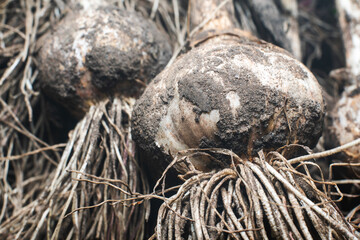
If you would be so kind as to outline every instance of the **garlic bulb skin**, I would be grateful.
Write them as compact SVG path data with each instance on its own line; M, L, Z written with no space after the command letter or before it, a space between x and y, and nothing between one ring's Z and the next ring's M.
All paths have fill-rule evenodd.
M140 13L126 11L113 6L95 7L90 6L81 10L70 12L60 21L53 31L48 33L42 41L37 59L41 75L41 84L45 93L64 105L76 115L83 115L90 106L99 100L111 95L120 94L130 96L137 96L143 87L139 82L147 83L164 67L170 58L172 52L167 36L161 31L150 20L143 18Z
M238 155L246 157L255 156L260 149L269 152L289 143L296 143L314 147L322 132L324 113L324 106L321 89L316 79L310 71L301 63L284 50L267 43L250 41L233 37L229 37L220 40L207 41L178 58L171 66L160 73L148 87L135 106L132 118L132 134L139 147L149 154L154 161L168 161L179 151L191 148L204 148L215 147L231 149ZM196 168L201 169L205 166L200 166ZM166 162L160 165L166 166Z

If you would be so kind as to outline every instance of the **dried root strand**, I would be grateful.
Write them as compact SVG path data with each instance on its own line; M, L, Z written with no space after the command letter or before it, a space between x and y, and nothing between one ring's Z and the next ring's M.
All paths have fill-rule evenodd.
M86 115L77 125L73 131L63 153L61 158L44 188L37 198L27 208L23 208L9 219L0 225L0 236L15 237L17 236L22 239L35 239L48 237L50 239L90 239L99 238L136 239L143 238L144 230L144 223L146 219L146 204L138 204L135 192L147 192L147 186L134 158L134 145L131 139L129 128L130 113L134 99L116 98L111 101L103 101L92 107Z
M38 92L34 92L38 72L34 63L33 55L37 38L43 31L49 27L49 19L56 20L55 12L59 10L55 2L38 0L30 1L17 0L13 1L6 0L1 2L0 13L0 60L1 64L0 71L0 172L1 179L0 184L0 239L8 237L8 225L12 225L13 231L9 238L22 238L19 229L26 229L26 225L18 221L25 221L28 217L18 217L27 212L34 212L37 205L42 204L42 199L37 199L39 192L43 191L48 179L52 177L52 171L60 160L60 155L57 148L53 139L48 139L46 116L45 109L35 110L44 103ZM35 221L43 223L46 214L42 214L36 217ZM29 230L29 237L41 230L34 227ZM37 117L33 114L37 112Z
M190 178L185 181L176 194L168 199L160 208L156 233L156 239L187 239L193 237L197 239L272 239L276 238L287 239L343 239L359 239L359 235L351 225L347 223L332 201L324 194L320 194L315 198L311 200L307 197L306 192L297 182L300 177L309 182L308 187L315 193L321 193L309 175L301 175L289 164L281 159L273 160L271 164L265 161L264 156L260 154L261 158L255 158L253 162L240 160L236 155L237 163L230 167L217 172L203 173L192 173ZM181 157L175 157L173 164L177 161L184 161L187 155L182 152ZM220 150L216 153L229 156L227 152ZM205 150L199 150L200 153Z

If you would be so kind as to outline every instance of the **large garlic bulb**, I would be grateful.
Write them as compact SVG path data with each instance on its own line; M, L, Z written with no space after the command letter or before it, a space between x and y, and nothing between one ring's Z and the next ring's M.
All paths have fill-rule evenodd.
M230 149L241 156L248 157L255 156L259 150L270 151L287 144L296 143L314 147L322 132L324 109L323 99L320 87L315 77L305 66L285 51L268 43L233 37L209 40L180 57L174 63L155 78L138 101L133 112L132 133L135 140L141 148L149 155L149 159L159 161L161 165L165 166L171 155L175 155L178 151L190 148L201 148L218 147ZM194 158L193 161L197 168L202 170L207 168L208 162Z

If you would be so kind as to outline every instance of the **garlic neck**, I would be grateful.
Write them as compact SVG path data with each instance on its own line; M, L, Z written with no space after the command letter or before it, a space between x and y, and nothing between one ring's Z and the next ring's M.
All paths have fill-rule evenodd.
M236 18L235 20L233 1L231 0L189 0L190 7L190 17L191 29L195 28L200 24L202 24L204 20L211 18L198 32L215 29L213 30L220 30L231 29L236 27Z
M90 11L98 8L102 6L106 6L109 5L109 1L105 0L71 0L69 5L72 6L81 7L81 10L86 11Z

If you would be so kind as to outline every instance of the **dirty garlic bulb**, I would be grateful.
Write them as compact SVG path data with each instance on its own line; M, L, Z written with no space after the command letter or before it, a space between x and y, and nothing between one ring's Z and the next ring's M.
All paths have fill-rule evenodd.
M41 74L41 84L44 92L67 107L77 116L83 115L91 105L107 96L119 94L129 96L138 96L141 88L163 68L171 57L171 49L168 38L151 21L144 18L139 13L122 10L112 6L98 6L100 1L92 1L96 3L83 4L80 8L69 13L59 22L54 31L48 33L41 42L41 46L38 56L39 67Z
M322 132L324 113L324 106L321 89L314 75L300 62L283 49L255 38L241 30L236 29L232 19L233 13L229 12L232 6L228 5L221 9L210 23L205 24L198 36L193 49L179 57L172 65L161 72L147 88L134 107L132 119L132 130L133 138L146 155L144 160L165 167L177 152L191 148L226 148L245 158L252 158L261 150L268 152L288 144L295 143L314 147ZM203 9L214 11L221 1L217 0L209 1L193 0L192 16L200 14ZM211 159L193 157L191 160L198 170L210 171ZM195 23L200 21L195 17Z
M310 71L302 64L285 51L268 43L256 43L243 41L234 38L215 43L209 41L178 58L176 62L155 78L134 107L132 131L135 140L141 148L160 161L164 158L169 160L169 155L175 155L178 151L190 148L201 148L218 147L230 149L242 156L254 156L259 150L272 151L286 144L297 143L312 147L316 144L322 132L324 106L320 87L316 79Z

